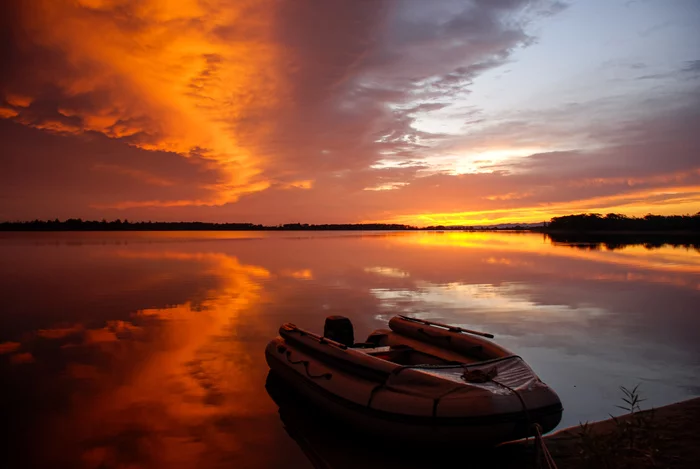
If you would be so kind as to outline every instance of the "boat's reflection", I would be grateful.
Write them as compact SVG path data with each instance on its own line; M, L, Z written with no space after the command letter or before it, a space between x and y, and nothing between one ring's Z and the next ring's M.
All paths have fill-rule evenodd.
M299 446L316 469L345 469L356 468L411 469L445 467L452 465L467 468L495 467L504 468L522 468L529 467L534 458L531 450L523 445L504 445L494 448L481 450L454 445L441 447L403 443L398 440L392 440L389 435L384 439L378 440L369 436L354 428L344 426L326 415L309 401L289 388L279 376L270 371L267 378L265 387L269 395L279 407L279 415L287 433Z

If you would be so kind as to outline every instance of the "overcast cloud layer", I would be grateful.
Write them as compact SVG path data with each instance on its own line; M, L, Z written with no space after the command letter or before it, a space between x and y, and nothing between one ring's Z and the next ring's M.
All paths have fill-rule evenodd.
M395 221L421 225L545 220L556 215L588 211L629 213L694 213L700 211L700 72L700 4L693 0L582 1L528 0L354 0L198 0L179 1L17 0L2 3L2 73L0 77L0 220L65 217L169 220L246 221L265 223Z

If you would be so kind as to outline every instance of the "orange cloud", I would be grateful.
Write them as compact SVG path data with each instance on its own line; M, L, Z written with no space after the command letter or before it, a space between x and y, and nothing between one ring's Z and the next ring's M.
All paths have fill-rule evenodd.
M6 102L11 105L16 107L20 107L24 108L29 106L32 102L34 100L30 97L22 95L7 94L5 97Z
M11 108L0 106L0 118L10 118L15 117L19 115L19 112Z
M293 181L289 183L283 184L281 186L285 189L311 189L313 186L313 180L300 180L298 181Z
M20 115L19 121L36 128L60 134L71 134L75 135L83 132L83 128L63 122L59 120L51 119L47 119L40 122L33 122L22 119Z
M509 200L513 200L522 199L530 196L534 193L530 192L519 193L517 192L511 192L505 194L495 195L484 197L488 200L494 201Z
M6 178L4 217L160 218L229 221L239 218L260 223L394 221L416 224L467 224L547 220L552 216L587 210L658 210L658 200L663 200L663 210L698 211L697 196L685 188L679 194L633 194L651 186L688 188L698 185L695 100L674 99L650 113L625 112L625 101L593 101L579 105L504 112L462 108L460 103L478 75L506 64L508 55L532 36L524 29L513 35L509 18L521 9L476 2L468 13L485 27L468 33L462 13L444 11L427 1L390 6L381 2L342 2L194 0L38 0L16 3L9 17L12 65L0 84L0 116L33 129L0 121L0 131L14 134Z
M313 274L310 269L292 270L282 270L281 274L288 277L305 280L313 280Z
M140 180L152 185L161 186L171 186L175 184L174 181L151 174L145 171L132 168L123 167L115 165L103 164L93 164L93 169L98 170L112 172L129 176L135 179Z
M160 200L127 201L110 204L91 204L90 207L101 209L130 209L135 208L158 207L166 208L171 207L207 206L226 203L234 201L240 195L235 188L221 188L204 186L210 189L220 189L219 192L218 202L213 202L209 199L194 199L168 200L164 201ZM266 181L260 181L248 185L248 190L254 192L261 191L269 187L270 183Z
M15 354L11 356L11 363L16 364L23 364L32 363L35 361L34 357L31 353L25 352L26 353L21 353Z
M14 352L18 350L21 344L17 342L3 342L5 343L0 343L0 355Z
M168 2L161 0L128 1L70 0L42 0L21 6L22 25L35 45L61 51L65 60L65 68L51 71L46 78L50 85L60 89L62 96L57 119L37 115L35 110L19 111L3 107L0 116L18 119L27 125L58 133L98 132L113 138L122 138L141 149L173 152L185 156L196 154L214 163L225 176L216 184L214 196L206 200L181 200L176 205L218 205L235 201L240 195L265 189L270 185L261 175L262 158L252 150L251 142L264 137L266 129L262 122L250 123L251 119L278 104L283 98L285 85L278 70L281 51L273 40L277 2L270 0L255 2L193 1ZM20 88L5 94L5 101L14 106L26 107L33 103ZM164 206L161 201L146 201L125 206Z
M39 337L47 339L62 339L69 336L82 334L84 332L84 328L81 324L77 324L71 327L40 330L35 334Z

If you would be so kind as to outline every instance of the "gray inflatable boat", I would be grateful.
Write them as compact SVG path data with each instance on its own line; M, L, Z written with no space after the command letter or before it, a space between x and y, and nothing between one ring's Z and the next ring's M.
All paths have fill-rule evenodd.
M522 358L489 340L490 335L453 326L398 315L390 320L388 329L375 330L364 343L355 343L352 325L346 317L332 316L327 318L323 337L290 324L281 325L278 336L266 347L266 358L271 370L297 391L338 421L374 435L420 442L459 442L463 445L490 445L534 435L536 424L543 433L553 430L561 419L562 405L556 393L538 378Z

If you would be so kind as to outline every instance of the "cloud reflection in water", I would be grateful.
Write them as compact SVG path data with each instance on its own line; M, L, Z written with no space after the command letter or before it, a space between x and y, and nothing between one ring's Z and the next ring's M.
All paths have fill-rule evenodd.
M358 338L385 324L388 318L399 311L495 333L498 341L526 359L561 395L565 405L564 426L608 416L617 400L617 386L641 383L653 406L697 395L698 355L700 256L695 251L670 247L648 250L637 246L611 251L552 245L540 236L481 233L404 233L268 234L244 237L193 233L184 235L128 234L116 241L112 235L74 234L92 241L79 243L60 234L52 242L30 243L0 242L0 273L3 277L4 312L0 317L0 371L4 384L1 397L17 426L11 443L16 456L37 466L68 467L209 467L225 464L267 467L283 464L307 465L300 449L285 435L275 406L263 390L267 370L261 350L283 321L320 331L326 314L345 314L353 320Z

